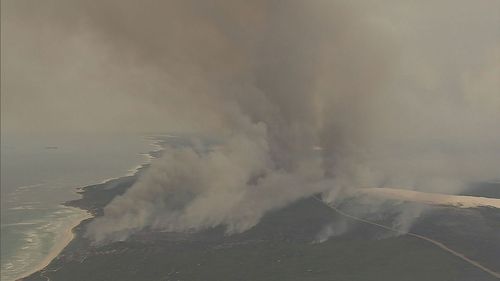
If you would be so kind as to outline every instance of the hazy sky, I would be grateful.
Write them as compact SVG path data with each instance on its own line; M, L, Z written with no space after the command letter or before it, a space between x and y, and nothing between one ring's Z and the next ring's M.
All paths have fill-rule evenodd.
M328 68L327 61L339 59L326 41L343 40L346 45L362 42L376 49L358 59L373 60L364 66L382 62L394 72L383 83L394 88L416 91L434 101L433 95L459 95L480 106L498 107L500 97L498 93L500 30L500 3L495 0L467 1L391 1L323 1L173 1L112 1L4 0L2 5L2 127L4 131L54 132L81 131L161 131L205 128L219 117L211 110L202 110L204 119L190 114L211 106L209 91L238 91L237 87L222 89L222 84L252 67L264 69L266 60L274 57L273 50L264 50L262 39L283 52L279 55L293 64L304 64L303 75L315 76L321 67ZM286 80L291 74L279 74L269 68L267 75ZM284 19L277 25L271 22L279 12ZM322 52L316 58L306 52ZM204 80L219 79L218 84ZM369 69L375 76L379 70ZM294 11L292 6L303 6ZM369 58L374 54L381 58ZM352 34L339 35L344 31Z
M226 225L229 232L242 231L256 224L265 212L318 192L334 195L338 190L362 187L393 186L418 190L458 192L469 182L498 179L500 174L500 2L496 0L456 0L418 1L374 0L358 1L336 0L205 1L105 0L101 1L41 0L2 1L2 133L22 133L41 134L85 132L155 132L184 131L217 135L224 140L220 147L202 154L197 147L179 150L169 149L133 187L106 207L104 216L93 223L89 233L99 240L122 238L146 226L178 230Z

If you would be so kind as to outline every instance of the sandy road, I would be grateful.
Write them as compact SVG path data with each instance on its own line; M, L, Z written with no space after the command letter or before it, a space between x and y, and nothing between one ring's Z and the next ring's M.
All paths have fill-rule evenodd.
M344 212L333 206L326 203L317 196L313 196L313 198L339 214L348 218L365 223L379 227L398 234L404 235L408 235L428 242L433 244L438 247L448 252L481 270L498 279L500 279L500 273L494 271L469 258L462 254L451 249L442 243L427 237L410 232L403 232L394 228L384 225L380 224L361 218L348 214Z

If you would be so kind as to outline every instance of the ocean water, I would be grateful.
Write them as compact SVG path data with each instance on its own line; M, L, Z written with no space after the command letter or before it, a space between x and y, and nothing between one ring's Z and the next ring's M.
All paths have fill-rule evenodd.
M76 188L101 182L111 178L119 177L131 173L133 169L149 160L146 154L154 149L154 140L141 135L124 135L94 136L84 135L32 137L20 136L11 136L2 134L1 151L1 183L0 187L1 211L1 270L0 281L10 281L22 277L36 269L53 255L64 236L72 226L89 214L79 209L62 206L62 202L78 198Z

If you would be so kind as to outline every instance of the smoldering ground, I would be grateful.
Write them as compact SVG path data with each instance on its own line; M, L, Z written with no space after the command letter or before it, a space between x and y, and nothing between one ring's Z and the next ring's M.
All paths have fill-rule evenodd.
M392 186L428 191L458 192L469 182L498 178L500 174L500 104L498 78L500 65L497 2L485 0L477 2L440 0L429 3L400 3L396 1L201 1L55 1L46 1L34 15L30 1L10 1L7 7L21 17L6 19L7 33L29 42L39 26L45 26L44 36L37 39L46 56L57 53L70 54L66 60L80 62L65 90L82 85L89 93L88 104L100 104L111 94L116 105L107 111L97 110L96 116L113 116L114 122L94 125L103 130L182 130L218 136L222 144L204 150L196 146L179 149L167 148L165 152L128 192L112 201L105 209L104 214L90 225L87 233L98 241L121 239L146 227L179 231L195 230L222 224L230 233L243 231L255 225L266 212L319 192L331 201L345 190L363 187ZM31 96L18 88L24 76L15 71L7 77L7 92L23 93L8 97L12 104L19 106ZM61 76L45 74L42 90L64 100L65 94L57 94ZM53 64L56 74L66 69L68 63L56 60ZM77 118L78 127L94 128L86 118ZM26 59L8 63L26 69ZM15 51L5 51L21 57L30 47ZM31 124L29 115L16 122ZM14 106L8 113L14 120L17 113ZM55 129L65 130L72 125L64 123Z

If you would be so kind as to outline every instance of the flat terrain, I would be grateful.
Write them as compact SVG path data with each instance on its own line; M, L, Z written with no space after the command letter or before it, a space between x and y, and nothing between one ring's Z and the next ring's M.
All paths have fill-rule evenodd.
M230 236L224 235L224 229L220 227L197 233L172 233L145 231L134 236L126 242L118 242L98 247L90 245L89 241L82 237L86 221L76 228L76 237L57 259L42 271L34 274L24 280L86 280L135 280L188 280L192 281L227 280L388 280L434 280L438 281L453 280L476 281L496 279L429 243L409 236L395 236L385 230L369 225L352 222L311 198L296 202L284 209L271 212L255 227L244 233ZM416 223L412 231L437 239L498 271L500 239L494 232L499 230L498 220L500 213L497 209L457 209L442 207L426 213ZM115 196L122 193L135 181L135 177L126 177L103 184L85 188L82 192L83 198L68 204L87 209L97 216L101 215L103 207ZM326 226L345 226L346 231L321 243L317 242Z

